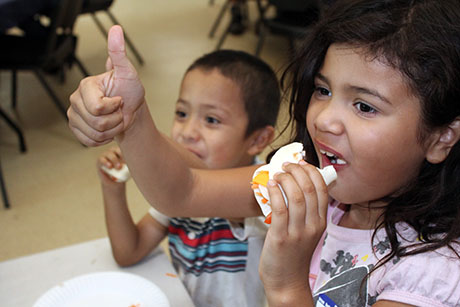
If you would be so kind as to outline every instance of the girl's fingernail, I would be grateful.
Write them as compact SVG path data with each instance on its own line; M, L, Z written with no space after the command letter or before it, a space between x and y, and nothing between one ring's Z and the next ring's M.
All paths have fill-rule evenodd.
M271 178L268 182L268 185L273 187L277 185L276 181L272 179Z
M301 165L307 165L307 162L303 160L300 160L299 163Z
M290 162L285 162L281 165L284 167L290 164Z

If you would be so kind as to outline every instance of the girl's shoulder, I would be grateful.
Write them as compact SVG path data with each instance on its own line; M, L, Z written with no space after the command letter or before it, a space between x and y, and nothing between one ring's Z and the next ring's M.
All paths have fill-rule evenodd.
M448 306L457 306L460 302L460 259L458 255L460 254L460 244L454 243L449 247L443 247L436 250L403 257L390 260L382 269L379 279L376 293L380 293L379 299L393 299L404 297L408 300L405 303L420 306L435 306L444 304ZM415 231L408 228L404 225L401 225L403 231L401 233L401 244L409 246L422 242L417 236ZM427 303L422 304L423 300Z

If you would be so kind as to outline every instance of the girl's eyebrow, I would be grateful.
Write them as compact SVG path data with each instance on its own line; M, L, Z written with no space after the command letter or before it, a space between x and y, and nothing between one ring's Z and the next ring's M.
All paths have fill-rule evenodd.
M376 90L358 86L348 85L347 88L358 93L360 93L370 95L376 97L386 103L391 104L391 102L385 96L381 94ZM317 78L324 82L328 84L330 84L329 79L325 76L320 73L317 73L316 78Z
M330 83L327 77L318 72L315 77L328 84Z
M350 85L348 87L352 90L358 93L360 93L370 95L375 97L386 103L391 105L391 103L386 97L381 94L376 90L371 89L367 88Z

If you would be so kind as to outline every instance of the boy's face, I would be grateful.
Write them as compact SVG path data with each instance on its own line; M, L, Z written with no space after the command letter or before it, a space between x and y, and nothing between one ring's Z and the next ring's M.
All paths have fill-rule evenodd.
M426 148L417 141L418 129L421 117L420 102L409 90L400 73L376 60L371 61L351 47L340 45L332 45L328 50L324 63L315 79L315 90L311 98L307 114L307 128L311 136L322 168L333 163L338 173L338 180L329 187L330 195L343 203L359 203L378 199L392 194L415 177L426 154ZM325 151L336 155L331 159L326 156Z
M251 140L244 137L248 123L248 118L240 92L239 86L229 79L220 74L219 70L205 71L198 68L190 71L185 75L181 85L179 96L176 106L176 113L172 129L172 138L204 161L209 168L228 168L252 164L253 157L247 153Z

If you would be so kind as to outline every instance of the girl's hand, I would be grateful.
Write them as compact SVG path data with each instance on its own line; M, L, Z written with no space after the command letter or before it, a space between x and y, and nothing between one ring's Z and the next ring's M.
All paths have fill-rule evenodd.
M70 97L70 106L67 112L70 128L77 138L84 144L90 146L97 146L109 143L117 136L130 127L134 120L135 113L145 101L145 91L136 71L126 55L123 32L120 26L113 26L108 35L108 50L109 56L106 65L107 72L99 75L87 77L81 81L79 87Z
M308 306L307 301L313 304L309 284L309 270L311 258L318 242L326 227L326 221L328 201L327 187L318 171L313 166L302 161L298 164L290 163L282 166L285 173L276 174L273 180L269 181L268 189L272 205L272 222L266 237L261 257L259 270L269 302L274 305L280 302L293 306L297 301ZM287 209L278 182L282 187L288 200L289 207Z
M114 168L118 170L121 169L122 165L125 163L122 156L121 151L119 147L112 147L101 155L98 159L97 164L98 173L100 177L102 184L108 186L117 186L124 187L125 183L119 183L115 181L115 178L113 178L101 169L102 164L109 169Z

